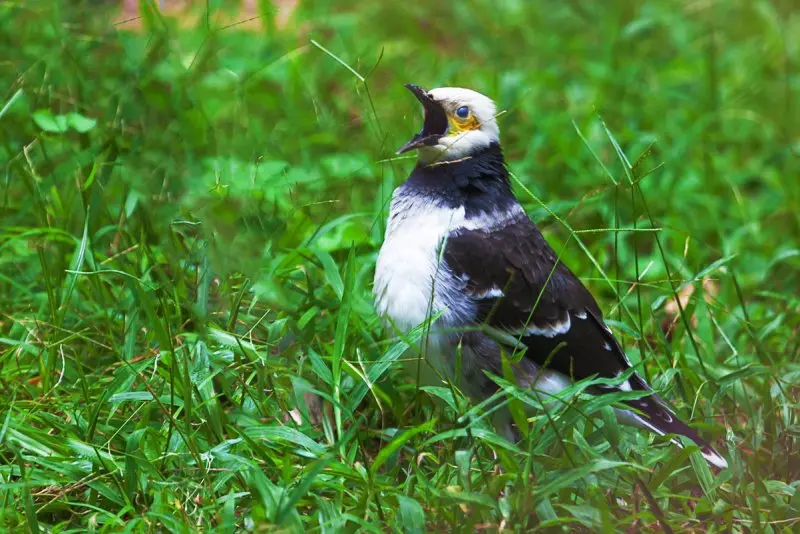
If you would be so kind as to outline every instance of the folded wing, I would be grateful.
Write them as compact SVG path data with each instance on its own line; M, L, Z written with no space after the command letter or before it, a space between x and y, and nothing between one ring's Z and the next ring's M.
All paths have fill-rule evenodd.
M613 379L631 369L631 365L620 346L603 320L602 314L594 298L580 281L557 257L536 226L526 216L500 229L484 230L457 230L448 237L443 254L443 261L452 274L463 281L477 308L476 324L486 324L501 329L518 338L527 348L525 357L575 380L596 376ZM660 434L678 434L686 436L699 445L709 462L722 468L727 465L722 457L674 414L635 371L628 379L615 387L610 386L596 392L601 394L616 391L647 391L648 396L626 402L633 410L629 415L638 423Z

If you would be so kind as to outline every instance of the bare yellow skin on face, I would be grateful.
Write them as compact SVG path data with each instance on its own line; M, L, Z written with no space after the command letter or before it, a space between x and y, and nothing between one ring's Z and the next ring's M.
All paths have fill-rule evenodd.
M445 87L428 90L428 96L440 106L446 117L438 117L437 129L443 126L444 118L447 122L447 130L419 148L419 160L424 164L446 161L451 162L468 156L499 142L499 129L496 119L496 106L490 99L474 91L461 88Z
M452 114L448 114L449 129L450 135L457 135L463 132L474 130L477 130L481 124L474 115L471 113L466 119L462 119Z

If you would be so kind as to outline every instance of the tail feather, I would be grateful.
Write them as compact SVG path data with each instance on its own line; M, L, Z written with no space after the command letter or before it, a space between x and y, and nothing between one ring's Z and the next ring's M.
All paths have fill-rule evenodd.
M633 423L643 426L660 435L672 434L686 436L701 448L701 452L705 459L712 465L719 468L728 468L727 462L711 445L700 437L697 432L682 421L654 395L625 402L635 410L625 414L625 418L630 417ZM671 441L683 448L683 443L677 439Z

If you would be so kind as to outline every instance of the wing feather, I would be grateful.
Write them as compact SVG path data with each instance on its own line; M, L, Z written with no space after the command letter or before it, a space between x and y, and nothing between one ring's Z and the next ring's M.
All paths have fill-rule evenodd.
M521 217L513 223L495 231L461 230L448 237L443 258L452 274L466 281L466 290L476 302L478 322L502 329L519 338L528 348L526 356L542 366L550 356L549 367L577 379L594 375L614 377L630 368L630 364L602 318L602 314L594 298L575 275L557 257L536 226L526 217ZM635 389L646 389L646 384L637 382ZM555 356L550 354L561 345Z
M458 230L448 237L442 259L453 275L465 281L465 290L474 300L477 311L476 322L504 330L518 338L527 348L524 357L532 359L535 363L577 380L593 376L615 378L629 370L631 363L608 327L594 298L576 276L559 260L538 229L527 217L523 216L500 229L476 230ZM704 457L716 467L727 467L725 460L691 428L679 419L637 373L633 372L626 380L617 386L598 387L596 392L601 394L613 391L648 391L648 396L625 402L632 409L624 411L631 420L660 434L682 434L698 444Z

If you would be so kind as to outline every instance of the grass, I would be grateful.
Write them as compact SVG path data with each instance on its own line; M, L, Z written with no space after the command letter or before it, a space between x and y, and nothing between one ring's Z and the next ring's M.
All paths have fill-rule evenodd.
M0 141L2 224L0 243L0 377L0 530L41 532L260 531L684 531L793 532L800 528L800 319L800 136L799 13L792 1L496 2L481 0L453 3L302 1L284 28L274 23L271 5L260 4L261 29L239 27L230 8L208 1L183 25L145 7L138 32L114 24L115 4L33 1L0 4ZM691 448L681 453L665 439L615 425L606 400L579 394L589 383L577 384L551 410L519 423L526 436L520 444L507 443L486 423L485 410L446 385L419 391L397 368L406 348L424 334L425 325L404 337L380 328L371 303L371 280L391 190L405 178L414 161L392 155L419 127L419 109L401 83L471 86L501 103L503 141L520 199L566 262L591 288L631 357L659 391L727 456L731 468L713 473ZM499 376L500 398L516 412L537 401ZM695 288L680 307L673 299Z

